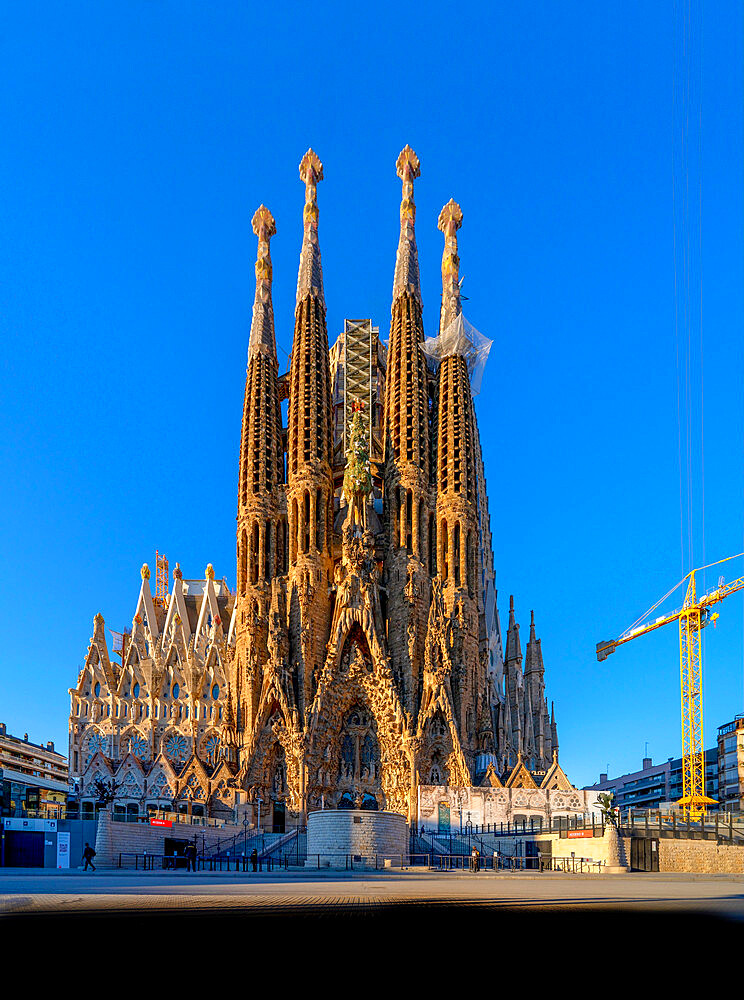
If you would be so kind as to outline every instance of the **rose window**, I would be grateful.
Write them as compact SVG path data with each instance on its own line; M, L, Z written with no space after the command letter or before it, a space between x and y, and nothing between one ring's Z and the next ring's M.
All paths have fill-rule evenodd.
M185 761L188 755L188 743L185 737L179 734L172 734L166 739L164 747L166 755L172 760L179 762Z
M101 733L95 733L90 738L88 742L88 753L86 761L87 764L98 751L105 753L107 744L106 738Z
M129 738L129 751L135 756L143 760L148 754L148 744L146 739L140 734L135 734Z
M217 759L221 743L220 737L213 733L206 741L205 746L206 757L212 762Z

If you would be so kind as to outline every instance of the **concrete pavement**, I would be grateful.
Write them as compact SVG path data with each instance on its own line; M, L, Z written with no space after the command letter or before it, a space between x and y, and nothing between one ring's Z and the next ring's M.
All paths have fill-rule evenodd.
M230 912L247 916L276 913L344 915L352 911L369 915L393 907L477 907L492 910L565 913L609 911L655 914L691 914L744 922L744 876L720 875L635 874L611 876L575 876L558 873L433 873L423 870L400 872L292 872L251 874L196 872L70 871L4 869L0 871L0 917L31 915L115 915L180 912L201 915Z

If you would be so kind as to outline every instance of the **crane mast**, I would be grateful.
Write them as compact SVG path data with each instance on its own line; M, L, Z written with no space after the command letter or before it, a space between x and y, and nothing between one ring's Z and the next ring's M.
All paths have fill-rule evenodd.
M671 614L661 616L654 621L632 627L615 640L597 643L596 651L598 661L603 661L620 645L674 621L679 622L680 683L681 695L683 795L679 802L685 814L695 820L705 813L707 805L715 801L705 795L705 768L703 735L701 630L718 618L718 614L711 612L711 607L733 593L744 588L744 576L726 585L722 577L716 589L697 599L695 574L700 571L744 555L740 553L690 572L666 597L687 580L688 584L683 606ZM638 622L643 622L666 598L662 599Z

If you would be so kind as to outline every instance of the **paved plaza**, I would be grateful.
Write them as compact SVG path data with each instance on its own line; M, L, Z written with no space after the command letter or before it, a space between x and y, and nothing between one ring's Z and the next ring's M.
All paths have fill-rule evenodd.
M321 916L372 915L391 908L478 908L491 911L562 913L615 911L668 915L691 914L744 923L744 876L722 875L635 874L608 876L575 876L558 873L433 873L426 871L384 872L291 872L251 874L200 872L71 871L4 869L0 874L0 918L49 915L159 914L170 913L201 915L230 912L247 916L284 914Z
M486 985L493 962L520 953L529 956L536 942L548 942L565 956L606 956L617 942L681 941L694 924L698 941L738 946L744 920L744 876L655 874L575 876L558 873L436 873L425 870L386 872L289 872L260 874L110 871L5 870L0 871L0 936L18 958L34 962L40 942L63 940L90 955L107 953L115 940L150 942L137 961L156 975L171 965L170 956L182 954L184 942L197 941L197 961L189 975L209 978L210 966L201 960L217 946L252 963L260 956L262 968L325 968L330 960L337 981L356 981L363 956L384 949L394 954L424 954L433 960L440 988L460 984L459 964L449 961L454 955L478 958L474 985ZM540 975L539 961L532 970Z

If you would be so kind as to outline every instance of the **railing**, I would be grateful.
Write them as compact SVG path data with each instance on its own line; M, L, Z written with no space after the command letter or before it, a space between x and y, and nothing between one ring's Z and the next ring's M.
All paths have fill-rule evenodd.
M275 861L271 858L257 860L255 868L249 856L241 856L220 858L197 856L193 863L195 871L219 871L248 873L258 871L288 870L288 863ZM118 856L118 867L145 871L158 870L189 870L189 859L183 856L145 853L120 852Z
M429 829L423 828L424 836L455 842L471 842L478 837L509 837L558 832L570 829L579 829L592 822L592 814L572 814L555 816L534 816L527 819L504 823L482 824L465 823L458 829ZM420 831L412 830L412 836L421 836ZM595 824L601 824L601 819L595 818Z
M410 847L412 852L424 853L433 846L440 847L442 852L453 855L470 853L473 845L486 854L492 848L497 838L519 838L557 833L561 839L569 838L575 832L602 838L605 826L601 816L576 814L572 816L534 817L529 820L485 825L465 824L461 832L457 831L424 830L424 835L415 830L411 832ZM739 818L730 812L711 812L699 821L689 820L674 812L665 814L658 811L630 809L620 815L619 828L623 836L677 837L693 839L714 839L731 844L744 843L744 817Z
M327 853L309 855L300 867L321 870L404 870L413 867L425 867L434 872L470 871L475 873L504 871L515 872L559 872L577 874L600 873L605 863L586 858L570 857L486 855L476 858L466 854L441 855L435 854L399 854L367 855ZM271 857L253 859L244 855L233 857L210 857L198 856L193 863L193 870L203 872L219 872L243 874L283 872L296 867L287 856L278 860ZM123 852L118 855L118 867L146 871L188 871L190 867L187 857L159 854Z
M306 826L291 828L283 834L271 834L256 830L246 830L226 838L220 838L208 845L204 843L202 853L207 857L234 857L244 854L248 857L254 848L260 856L268 856L280 852L283 856L294 857L299 864L303 840L306 836ZM291 844L296 845L292 849Z
M630 810L625 814L621 815L619 823L619 832L624 836L640 836L653 838L714 840L718 843L726 843L737 846L744 846L744 820L740 819L735 823L733 813L710 813L696 821L680 816L674 812L668 814L646 811L639 813Z

